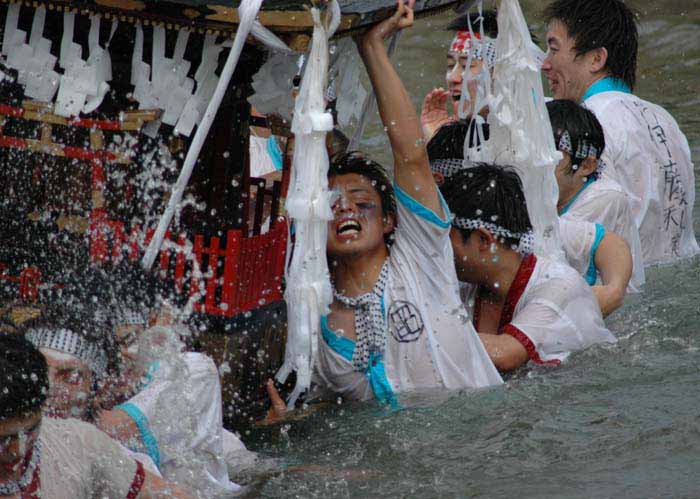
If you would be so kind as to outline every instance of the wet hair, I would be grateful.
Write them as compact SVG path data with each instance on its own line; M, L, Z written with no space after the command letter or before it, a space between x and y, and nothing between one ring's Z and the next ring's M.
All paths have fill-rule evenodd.
M574 46L577 56L583 55L592 50L605 47L608 54L605 67L612 77L620 79L633 90L636 82L637 55L638 49L638 32L634 13L626 3L621 0L554 0L544 11L545 23L556 19L567 27L568 36L574 40Z
M26 417L40 411L46 399L49 385L47 364L42 354L27 340L20 334L0 334L0 387L0 420L4 420L18 417Z
M605 142L603 128L593 112L570 100L558 99L546 103L554 136L554 140L557 147L563 133L567 130L570 137L572 150L576 151L584 141L595 147L598 152L596 159L600 158L605 146ZM572 166L579 166L584 158L577 158L574 154L570 154L571 160L571 167L567 173L573 175L575 170ZM599 174L596 170L595 175Z
M426 147L430 162L440 159L464 159L464 141L467 133L470 127L469 122L460 119L459 121L448 123L440 127L429 141Z
M512 167L482 163L478 163L473 167L461 171L451 177L451 182L443 184L442 193L451 211L456 218L479 219L485 222L496 224L514 233L526 233L532 229L522 185L520 178ZM518 244L518 239L506 238L502 241L513 246ZM468 238L472 231L465 229L459 229L464 238Z
M385 218L391 215L395 216L397 211L396 202L393 185L384 167L378 163L365 157L361 152L355 151L350 151L335 155L331 159L328 174L328 180L335 176L355 173L361 175L370 181L375 190L379 195L381 202L382 210L382 214ZM393 241L393 232L385 235L384 240L387 245L391 245Z
M361 153L357 151L351 151L335 155L331 160L328 175L329 179L336 176L354 173L361 175L370 181L381 200L383 216L396 213L396 203L394 191L392 183L384 167L372 160L367 158Z
M473 12L472 13L464 14L451 20L446 26L446 30L451 31L468 31L470 22L474 33L480 33L479 13ZM489 9L482 12L484 35L491 38L495 39L498 35L497 12ZM530 27L528 26L531 38L533 42L537 43L537 38Z

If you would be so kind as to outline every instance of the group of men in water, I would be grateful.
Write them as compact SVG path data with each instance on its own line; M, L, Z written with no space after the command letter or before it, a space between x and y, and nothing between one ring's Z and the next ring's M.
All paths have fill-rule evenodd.
M506 165L469 163L463 144L490 140L487 126L475 133L476 116L488 117L488 108L472 109L472 117L460 120L459 102L475 102L478 88L469 81L470 99L462 95L463 79L495 66L496 14L483 14L483 29L476 35L467 16L451 24L457 32L448 52L447 90L434 90L426 98L420 119L386 52L385 38L413 24L413 0L399 1L395 15L369 30L357 43L370 78L395 159L392 181L383 166L355 151L335 155L328 174L330 188L338 193L328 231L327 254L335 296L328 315L320 318L322 334L314 376L317 389L352 400L372 400L397 405L399 392L489 387L503 382L502 375L528 363L558 365L576 350L616 341L602 318L619 306L627 292L642 292L645 265L694 255L699 251L692 230L693 173L687 141L668 112L633 95L636 68L637 30L632 12L621 0L555 0L546 10L548 52L542 67L555 99L547 104L556 147L563 157L556 169L560 231L566 262L534 253L533 231L518 170ZM240 489L231 479L258 463L234 435L223 428L219 373L211 358L187 351L181 339L188 336L175 308L160 299L146 277L121 268L99 274L93 286L66 287L58 305L10 334L0 334L0 498L165 497L228 497ZM282 418L287 408L271 382L267 384L273 405L269 418Z

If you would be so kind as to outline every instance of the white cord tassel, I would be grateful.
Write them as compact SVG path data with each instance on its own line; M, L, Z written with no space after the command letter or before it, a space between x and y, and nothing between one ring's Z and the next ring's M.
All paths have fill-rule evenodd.
M320 317L329 313L333 297L326 257L327 223L333 218L327 176L329 162L326 146L326 133L333 130L333 120L330 113L325 112L325 87L327 83L328 59L328 39L336 28L340 18L340 10L337 1L333 0L329 5L331 16L328 30L322 25L319 8L311 8L314 25L311 51L302 80L299 95L296 100L292 128L295 138L295 144L290 187L286 208L295 228L295 242L286 277L287 288L285 292L288 314L288 332L284 364L277 374L277 379L283 383L292 371L296 371L297 377L296 385L288 400L288 408L292 408L300 395L309 388L316 356L320 326Z
M533 43L518 0L503 0L498 11L498 37L496 43L496 60L493 79L493 93L487 88L488 96L476 106L486 102L489 106L490 139L482 142L478 151L464 144L470 160L512 165L517 168L522 181L530 218L536 238L535 253L553 258L564 259L560 241L556 206L558 191L554 170L561 157L554 144L553 135L545 103L540 72L541 64L540 51Z
M194 166L236 67L246 40L250 32L263 0L243 0L238 9L240 23L233 43L214 94L198 127L194 138L189 149L179 176L174 186L167 206L160 220L154 235L144 255L142 262L143 268L150 269L158 253L177 206L180 202L193 170Z

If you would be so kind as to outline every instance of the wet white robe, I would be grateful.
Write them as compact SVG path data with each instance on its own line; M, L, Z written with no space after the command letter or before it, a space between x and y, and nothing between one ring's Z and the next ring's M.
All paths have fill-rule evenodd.
M133 419L140 431L139 440L128 446L149 455L159 468L164 478L198 492L200 497L226 497L240 487L229 480L227 467L224 457L221 387L218 372L213 361L203 354L188 352L171 364L161 361L156 369L151 371L151 380L143 389L128 401L115 408L124 411Z
M382 303L388 327L386 348L382 360L374 366L374 382L364 373L355 371L351 363L354 342L324 328L324 338L319 341L319 352L314 378L317 383L351 399L362 400L377 398L383 401L390 401L392 393L419 390L477 388L500 384L502 380L471 325L461 304L452 248L449 237L450 225L447 205L442 201L444 214L438 215L420 204L396 186L398 224L389 258L389 275Z
M621 91L603 91L585 99L584 105L596 115L603 128L605 136L605 149L601 157L606 165L603 176L617 181L629 196L632 215L639 230L643 258L646 265L692 256L699 251L693 230L692 210L695 199L694 175L688 142L672 116L661 107Z
M525 348L531 361L541 364L557 364L566 359L571 352L584 349L598 343L615 343L616 339L606 327L603 321L598 303L590 288L576 271L569 266L556 261L529 255L524 259L508 293L497 334L509 334L519 341ZM478 329L480 303L477 299L477 286L465 285L462 289L462 297Z
M127 498L131 488L134 498L139 491L143 482L143 469L127 452L120 444L92 425L75 419L58 419L43 417L38 437L41 443L41 456L39 464L40 497L44 499L90 499L106 497L112 499Z
M608 178L599 178L598 180L588 183L560 213L562 220L578 220L601 224L606 230L614 233L625 239L630 248L633 261L633 273L627 291L635 293L641 291L645 281L643 256L637 228L633 218L627 194L617 182Z

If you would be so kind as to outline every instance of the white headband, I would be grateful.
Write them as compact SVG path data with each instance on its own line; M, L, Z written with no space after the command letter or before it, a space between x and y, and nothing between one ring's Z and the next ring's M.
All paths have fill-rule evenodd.
M571 155L578 159L584 159L588 157L598 158L599 154L598 149L586 140L580 140L576 151L574 154L571 138L569 133L566 129L561 135L558 145L558 151L565 151Z
M472 230L482 228L487 230L497 237L504 238L515 239L519 240L517 251L523 255L527 255L534 252L534 235L532 231L521 233L515 233L496 224L491 222L487 222L480 219L472 219L455 217L452 221L452 225L458 228L466 230Z
M470 51L473 58L485 61L487 67L491 68L495 65L496 53L496 49L495 44L496 40L485 36L482 38L479 33L472 34L467 30L457 32L450 46L450 52L456 52L462 55L469 55Z
M107 356L105 351L98 344L88 341L84 338L70 330L66 329L55 329L40 328L30 330L25 337L37 348L49 348L72 355L86 363L97 377L102 377L105 373L107 366Z

